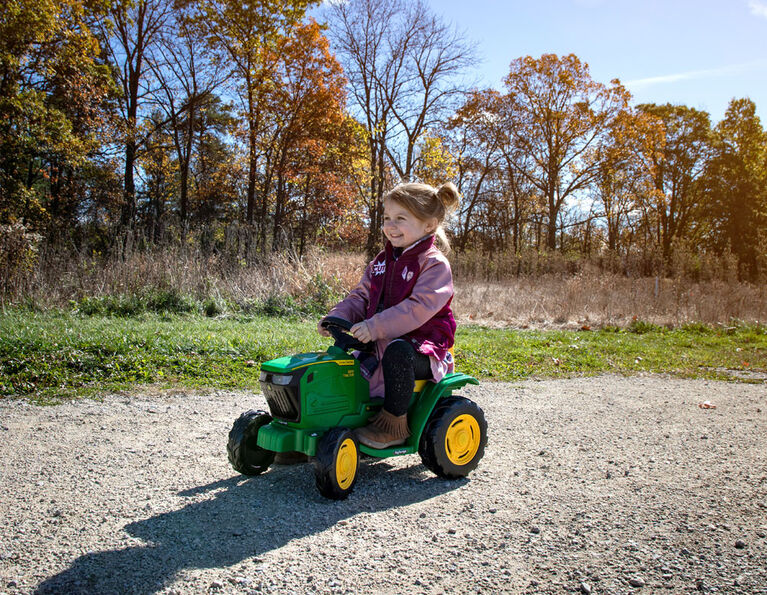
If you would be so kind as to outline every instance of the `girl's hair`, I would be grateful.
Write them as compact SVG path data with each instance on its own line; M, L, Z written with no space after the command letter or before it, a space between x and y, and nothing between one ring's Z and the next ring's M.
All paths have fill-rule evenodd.
M383 200L392 200L411 212L418 219L424 221L434 218L439 222L435 234L445 252L450 252L450 246L442 224L459 207L460 197L456 187L452 182L447 182L437 188L421 183L402 183L396 186L383 196Z

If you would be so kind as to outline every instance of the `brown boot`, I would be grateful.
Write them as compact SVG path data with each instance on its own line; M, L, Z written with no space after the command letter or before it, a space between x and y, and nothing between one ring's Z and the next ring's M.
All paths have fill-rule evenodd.
M407 414L400 416L394 416L382 408L379 413L371 418L368 425L355 431L359 442L371 448L378 449L382 449L398 445L404 444L410 434L407 422Z

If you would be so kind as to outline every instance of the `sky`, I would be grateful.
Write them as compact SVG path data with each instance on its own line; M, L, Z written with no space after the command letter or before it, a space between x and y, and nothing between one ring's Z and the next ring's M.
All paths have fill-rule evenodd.
M546 53L562 55L573 53L589 65L591 76L595 81L607 84L616 77L632 92L634 103L667 103L682 104L709 112L713 124L722 119L731 99L748 97L754 101L763 126L767 127L767 0L426 0L434 12L453 25L475 44L482 62L473 74L479 86L503 89L503 79L512 60L527 55L538 57Z

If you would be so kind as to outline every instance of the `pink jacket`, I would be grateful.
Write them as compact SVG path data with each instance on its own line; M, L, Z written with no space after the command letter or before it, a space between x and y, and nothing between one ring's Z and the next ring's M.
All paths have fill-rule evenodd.
M387 346L392 340L402 337L410 341L418 351L430 356L433 380L438 381L447 373L453 371L453 359L449 349L453 346L456 325L450 306L453 295L452 274L448 260L434 244L434 236L428 236L406 249L396 259L394 249L388 241L385 248L368 266L360 282L328 315L342 318L354 323L366 320L376 346L376 355L380 361ZM383 377L380 364L370 379L370 393L375 396L383 395Z

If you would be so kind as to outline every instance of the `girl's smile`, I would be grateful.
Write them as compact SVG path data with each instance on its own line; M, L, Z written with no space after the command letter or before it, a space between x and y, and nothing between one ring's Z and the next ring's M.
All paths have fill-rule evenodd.
M434 232L437 227L437 220L433 219L425 221L419 219L404 207L393 200L384 200L383 233L395 248L406 248L422 238Z

